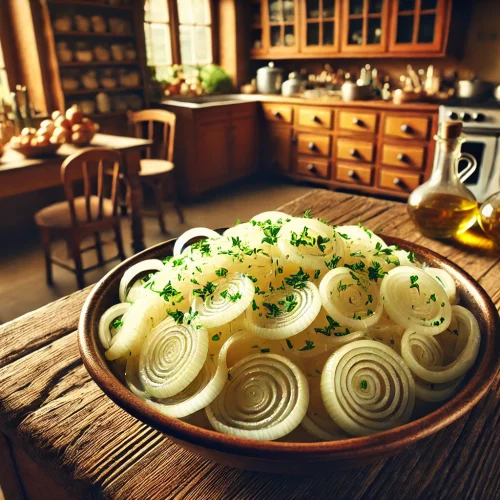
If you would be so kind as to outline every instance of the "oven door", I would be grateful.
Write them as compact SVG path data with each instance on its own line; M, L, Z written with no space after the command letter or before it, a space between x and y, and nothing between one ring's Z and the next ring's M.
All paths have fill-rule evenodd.
M500 191L500 165L495 165L495 159L497 148L497 137L486 135L477 135L468 130L466 141L462 144L461 151L472 155L477 160L477 167L475 171L464 183L475 196L479 202L484 201L491 193ZM459 165L460 172L463 164L462 161Z

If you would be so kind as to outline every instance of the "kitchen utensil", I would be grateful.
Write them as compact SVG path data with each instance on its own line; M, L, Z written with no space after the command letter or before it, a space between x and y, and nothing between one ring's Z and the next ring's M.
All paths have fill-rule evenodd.
M362 100L367 99L371 96L370 87L365 85L359 85L353 82L345 82L341 88L341 92L342 100L348 102L358 100Z
M269 94L279 94L281 90L281 86L283 79L283 70L275 67L273 62L270 62L269 65L258 69L257 74L256 80L257 88L258 93Z
M473 80L459 80L457 84L457 97L461 99L475 99L479 98L488 97L492 92L493 88L493 84L489 82L484 81L477 79Z
M281 87L281 91L282 95L287 96L291 96L298 93L302 92L303 88L303 80L300 79L298 73L294 72L289 74L289 79L283 82Z
M316 474L358 467L395 455L418 441L435 433L469 412L485 394L493 382L500 364L500 344L498 340L499 317L495 305L482 287L461 268L442 256L426 248L394 237L383 236L386 243L414 253L417 259L431 266L446 269L456 283L462 305L471 310L480 324L481 340L477 361L464 380L463 385L456 395L438 409L407 424L374 435L343 440L317 443L257 441L217 433L162 414L129 391L122 381L118 380L107 363L98 338L98 325L102 313L116 301L120 281L126 269L146 259L162 259L171 254L176 240L171 240L152 247L131 257L106 274L91 291L83 307L78 328L78 340L82 359L91 376L100 388L118 405L139 420L166 434L178 444L194 453L230 466L263 471L267 473L278 472L289 474Z

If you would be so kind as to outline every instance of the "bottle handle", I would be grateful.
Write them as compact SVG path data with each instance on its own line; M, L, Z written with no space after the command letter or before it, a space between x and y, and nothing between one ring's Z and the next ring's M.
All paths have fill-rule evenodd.
M463 182L471 176L475 171L477 167L477 162L474 156L468 153L461 153L458 158L457 165L458 169L458 163L463 160L467 163L466 167L459 172L457 174L460 181Z

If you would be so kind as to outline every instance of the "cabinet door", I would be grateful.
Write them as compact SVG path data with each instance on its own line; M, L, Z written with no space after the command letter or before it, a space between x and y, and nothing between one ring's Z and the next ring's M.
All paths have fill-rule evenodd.
M392 5L391 28L389 47L389 52L418 52L439 53L444 52L445 31L447 32L451 4L450 0L395 0Z
M265 14L265 9L267 8L266 1L262 0L253 0L250 2L249 9L247 12L250 17L251 26L250 33L250 47L252 56L257 56L266 55L268 48L268 41L265 36L266 32L265 27L266 23L264 18Z
M340 0L301 0L300 5L301 26L300 37L300 50L304 53L320 53L324 55L331 53L337 53L339 49Z
M191 177L190 182L196 184L189 189L196 194L224 185L228 182L229 170L230 145L229 140L231 128L230 121L230 117L228 120L214 121L202 121L197 124L197 140L196 145L198 152L198 167L196 171L196 175Z
M267 31L264 35L264 40L266 36L269 41L269 49L268 53L271 55L292 55L298 52L298 21L299 15L298 0L263 0L263 5L267 5L267 11L264 20L264 25Z
M342 3L342 15L341 51L345 53L378 53L386 50L387 43L388 13L388 0L344 0Z
M270 165L273 170L281 172L289 172L291 160L291 149L292 129L288 127L269 126L269 138L267 151Z
M254 115L246 115L248 116L234 117L232 119L231 148L231 162L230 166L231 172L231 178L235 179L247 176L255 171L256 157L256 127Z

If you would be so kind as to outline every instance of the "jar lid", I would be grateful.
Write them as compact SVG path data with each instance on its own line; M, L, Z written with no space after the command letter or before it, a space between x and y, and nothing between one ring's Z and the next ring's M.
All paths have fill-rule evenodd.
M277 73L281 73L284 71L280 68L276 68L274 65L274 62L270 62L268 65L258 69L257 72L258 73L272 74Z

